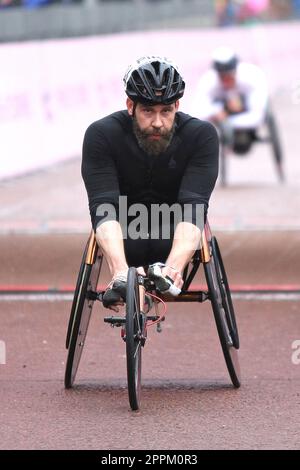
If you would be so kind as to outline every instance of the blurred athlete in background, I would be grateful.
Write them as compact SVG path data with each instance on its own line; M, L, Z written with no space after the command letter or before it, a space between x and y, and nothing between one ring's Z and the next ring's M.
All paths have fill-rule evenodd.
M200 78L194 102L193 115L201 119L211 121L219 130L222 143L228 145L236 153L241 155L248 152L256 137L256 130L264 123L266 116L269 96L266 78L262 70L255 65L240 61L236 53L228 47L221 47L213 52L211 68Z

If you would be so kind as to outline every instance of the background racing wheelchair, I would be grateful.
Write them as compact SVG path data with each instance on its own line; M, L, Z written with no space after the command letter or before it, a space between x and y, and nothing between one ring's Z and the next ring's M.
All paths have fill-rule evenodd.
M248 146L247 144L243 150L243 144L240 146L238 142L235 149L235 145L228 145L221 128L219 128L221 145L220 148L220 182L223 187L227 186L228 182L228 154L230 152L236 155L247 156L253 144L260 143L266 143L270 145L271 154L275 165L275 169L279 182L285 182L285 177L283 165L283 153L281 141L277 123L273 112L270 105L267 110L265 120L262 126L252 131L245 131L249 133L248 137L250 141ZM243 140L243 136L241 132L241 137Z

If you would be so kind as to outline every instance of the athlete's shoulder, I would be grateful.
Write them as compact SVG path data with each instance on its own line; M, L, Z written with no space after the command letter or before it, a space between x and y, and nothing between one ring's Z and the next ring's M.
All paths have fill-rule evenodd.
M238 64L237 72L238 76L238 80L251 81L253 82L256 79L263 79L265 78L265 74L263 70L258 66L254 64L246 62L242 62Z
M90 124L88 130L90 129L101 132L102 131L108 132L111 130L122 129L126 129L130 126L131 120L130 116L126 110L121 110L123 111L118 111L106 116L99 119Z

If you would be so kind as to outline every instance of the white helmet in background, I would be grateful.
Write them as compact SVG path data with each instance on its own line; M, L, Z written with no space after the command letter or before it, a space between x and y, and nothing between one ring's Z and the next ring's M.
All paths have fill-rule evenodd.
M228 47L219 47L213 52L212 59L212 64L214 69L219 73L235 71L238 64L239 60L235 51Z

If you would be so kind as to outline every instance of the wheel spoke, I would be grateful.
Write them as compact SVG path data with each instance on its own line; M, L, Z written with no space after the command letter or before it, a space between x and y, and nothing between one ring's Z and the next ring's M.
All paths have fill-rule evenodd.
M136 358L137 354L138 353L141 346L140 341L139 339L134 353L134 357Z

